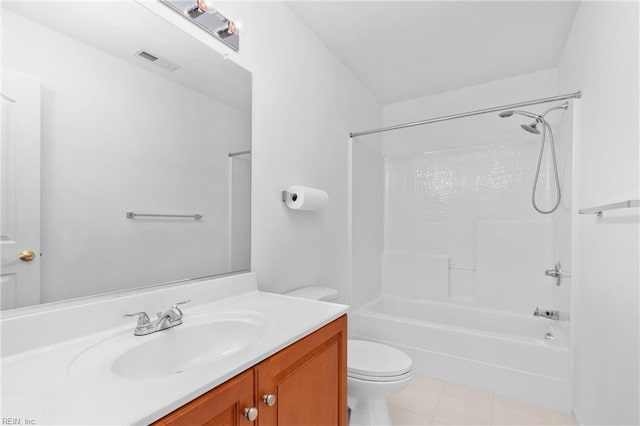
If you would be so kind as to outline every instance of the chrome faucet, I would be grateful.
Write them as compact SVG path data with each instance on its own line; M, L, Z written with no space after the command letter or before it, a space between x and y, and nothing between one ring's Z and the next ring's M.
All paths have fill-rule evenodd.
M151 321L148 315L144 312L139 312L123 315L123 317L127 317L138 316L138 321L133 335L140 336L146 335L182 324L183 313L178 306L190 302L190 300L176 303L171 308L164 312L158 312L156 320Z
M537 307L534 312L533 315L538 317L542 317L558 321L559 319L560 321L560 312L557 310L551 310L541 309Z

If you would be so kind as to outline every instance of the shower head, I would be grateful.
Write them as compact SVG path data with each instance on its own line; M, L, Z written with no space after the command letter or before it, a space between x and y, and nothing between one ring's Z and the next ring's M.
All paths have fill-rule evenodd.
M506 110L508 111L503 111L499 113L499 117L504 118L510 117L514 114L517 114L532 118L535 120L532 124L524 124L520 126L525 130L533 134L540 134L540 132L537 128L538 123L542 123L544 119L540 116L526 111L512 110Z
M526 111L514 110L506 110L508 111L503 111L499 113L499 117L504 118L510 117L516 114L522 115L528 117L538 120L538 122L541 117L539 115L531 113Z
M521 125L521 126L524 130L533 134L539 135L540 133L541 132L537 129L538 121L536 121L533 123L528 125L526 124Z

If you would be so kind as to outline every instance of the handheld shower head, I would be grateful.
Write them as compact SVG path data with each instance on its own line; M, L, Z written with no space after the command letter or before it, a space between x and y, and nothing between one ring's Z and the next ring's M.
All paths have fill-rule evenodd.
M533 123L528 125L526 124L522 124L521 127L526 131L533 134L539 135L540 133L541 132L537 129L538 121L536 121Z
M541 115L535 114L527 111L517 110L507 110L499 113L499 117L504 118L510 117L516 114L525 116L534 119L534 122L530 124L522 124L521 128L528 132L539 136L542 132L537 128L539 124L543 125L543 129L537 166L536 172L533 184L531 199L534 209L542 214L546 214L553 213L559 206L561 198L561 193L557 167L557 163L554 144L554 140L552 128L545 119L545 115L554 110L563 109L568 110L568 103L566 102L560 105L552 107L547 110ZM554 171L555 176L556 190L557 195L554 207L546 211L539 208L536 201L536 193L543 155L546 134L549 134L551 152Z
M530 133L538 135L540 132L537 128L538 123L542 122L543 118L541 116L526 111L510 110L506 110L508 111L503 111L499 113L499 117L504 118L510 117L516 114L522 115L528 117L536 119L532 124L526 124L520 125L523 129Z

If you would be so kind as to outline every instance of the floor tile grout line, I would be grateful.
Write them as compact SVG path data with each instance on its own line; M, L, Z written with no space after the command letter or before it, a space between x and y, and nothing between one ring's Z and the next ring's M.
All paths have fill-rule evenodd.
M430 417L418 411L413 410L413 409L402 406L392 402L387 399L386 401L388 405L392 405L396 408L404 410L420 416L426 418ZM443 385L439 387L436 405L436 409L435 408L431 417L431 422L432 422L438 405L445 387L446 383L443 383ZM422 395L426 392L424 390L420 390L418 393Z
M429 422L429 425L432 425L435 420L435 417L437 413L446 385L446 384L442 386L438 395L438 399L437 399L433 413Z
M390 405L397 409L403 410L422 417L427 418L428 416L424 414L414 410L410 408L406 408L405 406L401 406L397 404L391 402L387 400L387 405Z
M492 394L491 397L491 402L490 419L490 423L492 426L495 425L494 413L495 401L495 395Z

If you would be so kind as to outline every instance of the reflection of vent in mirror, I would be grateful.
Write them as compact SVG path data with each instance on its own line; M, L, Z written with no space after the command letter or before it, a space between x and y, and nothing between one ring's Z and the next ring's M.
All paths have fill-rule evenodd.
M136 55L164 69L167 71L172 72L180 68L180 66L168 60L159 57L142 49L135 52L135 56Z

